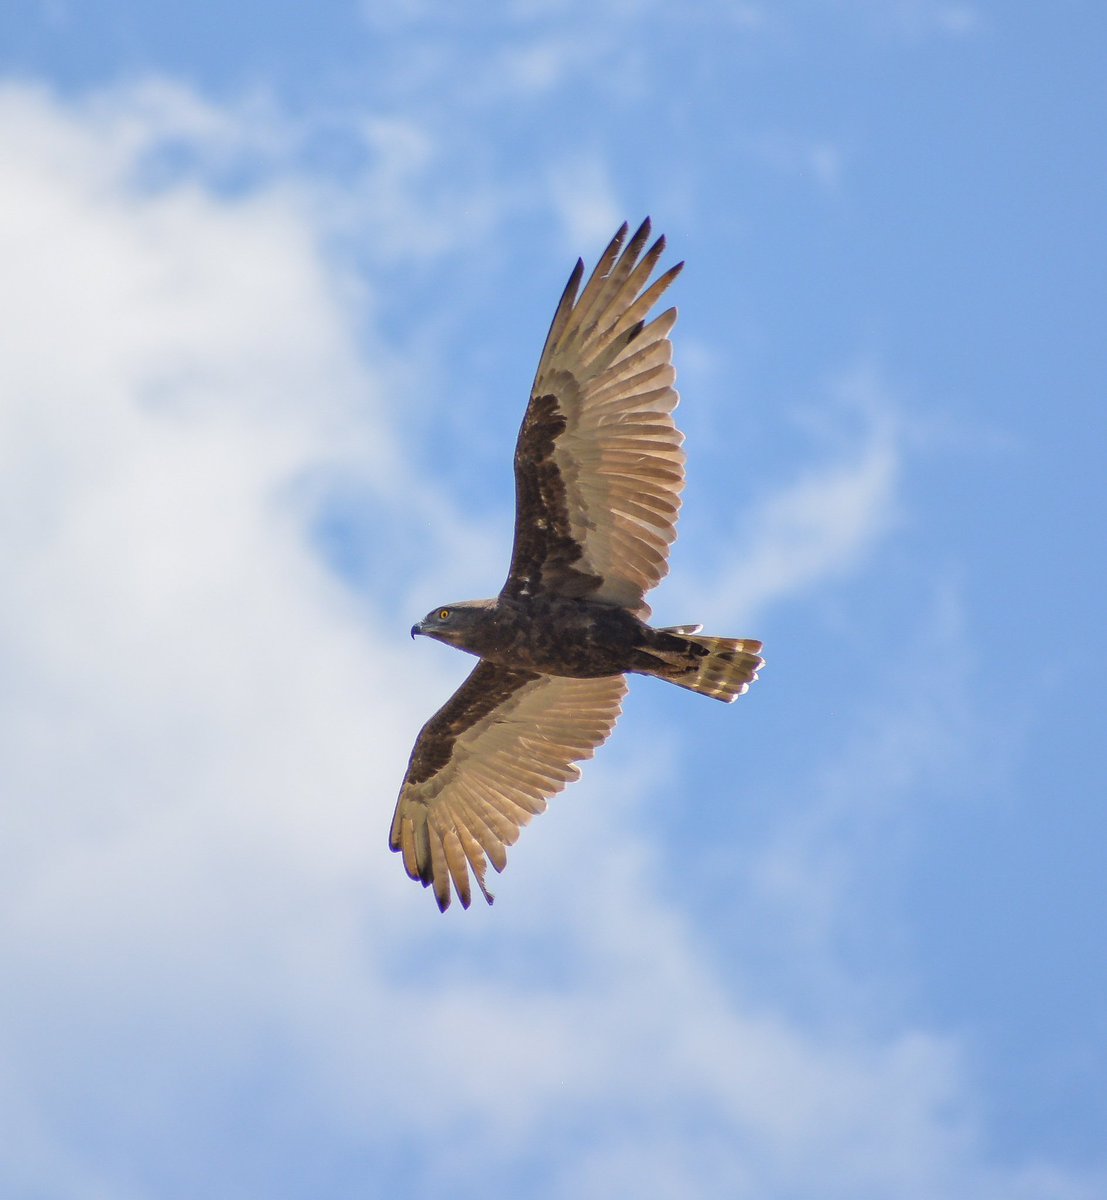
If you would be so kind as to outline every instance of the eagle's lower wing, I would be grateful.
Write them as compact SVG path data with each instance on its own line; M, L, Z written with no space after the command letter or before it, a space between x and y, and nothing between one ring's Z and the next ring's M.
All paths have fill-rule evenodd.
M551 593L612 602L648 617L644 594L665 575L684 482L682 438L671 415L678 402L669 336L677 315L673 307L646 325L645 316L682 267L680 263L646 286L665 245L662 237L639 259L651 230L648 218L620 254L627 229L625 223L607 248L578 300L583 265L579 260L562 297L547 338L516 447L516 524L512 560L503 595L516 597Z
M618 716L627 685L623 676L582 679L546 676L481 661L445 706L428 721L417 738L398 800L390 834L390 848L401 852L408 875L433 888L439 908L444 911L451 901L451 882L465 908L471 901L469 866L489 904L493 900L483 883L488 859L499 872L506 866L506 847L516 842L521 827L546 807L546 799L580 776L576 761L589 757L609 735Z

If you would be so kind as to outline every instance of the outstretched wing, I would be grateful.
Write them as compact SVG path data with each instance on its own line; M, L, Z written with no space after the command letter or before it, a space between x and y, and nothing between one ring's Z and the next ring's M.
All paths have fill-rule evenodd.
M395 811L390 836L391 849L401 852L408 875L433 888L438 907L444 911L451 902L451 881L464 908L471 904L470 866L488 903L493 902L484 882L488 859L498 872L506 866L506 847L516 842L521 827L546 808L546 799L580 776L576 761L589 757L609 735L617 719L627 687L624 676L581 679L546 676L481 661L447 703L427 722L416 740Z
M661 237L642 255L651 230L648 218L620 253L628 229L625 223L607 248L578 300L583 263L578 261L559 304L547 338L516 447L516 524L512 560L503 595L517 597L548 593L599 600L629 608L644 619L650 612L642 596L665 575L684 482L682 438L671 415L678 402L669 336L677 315L673 307L646 325L647 313L684 265L680 263L646 286L666 243Z

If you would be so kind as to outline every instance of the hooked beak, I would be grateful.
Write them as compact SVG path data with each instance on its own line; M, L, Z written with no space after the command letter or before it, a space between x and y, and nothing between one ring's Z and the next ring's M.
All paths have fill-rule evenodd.
M422 634L421 623L417 623L411 627L410 634L413 641L417 634Z

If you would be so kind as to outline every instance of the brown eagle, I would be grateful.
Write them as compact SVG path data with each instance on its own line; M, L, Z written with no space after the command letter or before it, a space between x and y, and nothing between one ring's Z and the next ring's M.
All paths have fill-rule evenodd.
M729 703L745 692L763 664L759 640L699 636L700 625L651 629L644 595L665 576L684 480L682 437L671 416L678 402L669 336L678 315L673 307L647 323L648 312L681 270L681 262L648 284L666 244L662 236L643 254L651 231L648 217L623 249L627 224L615 234L578 299L584 264L578 260L559 303L542 354L515 450L516 512L513 553L506 582L497 598L448 604L435 609L410 630L474 654L481 660L458 690L421 730L412 752L392 822L389 847L401 853L408 876L432 887L440 910L450 906L452 884L464 908L471 904L470 867L488 904L494 899L485 886L487 861L502 872L508 847L551 796L579 776L578 761L592 756L617 722L630 673L654 676Z

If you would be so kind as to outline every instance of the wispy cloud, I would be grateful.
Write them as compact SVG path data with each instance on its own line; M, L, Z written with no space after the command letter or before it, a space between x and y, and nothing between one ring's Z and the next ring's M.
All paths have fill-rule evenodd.
M832 384L830 404L817 420L818 457L793 480L757 499L713 560L719 564L682 583L679 578L667 583L670 596L685 597L712 627L756 620L756 615L785 598L795 597L854 572L896 523L903 433L879 381L865 368Z
M571 161L562 163L549 173L549 191L555 211L563 226L566 245L580 247L605 244L613 232L627 217L622 210L611 175L602 157L596 154L581 153Z
M960 38L976 33L984 27L984 18L979 5L955 0L833 0L834 6L850 17L860 17L878 32L913 39L928 37L949 37Z
M826 194L835 194L842 188L849 156L840 141L832 138L815 138L779 132L761 134L750 143L750 154L773 171L807 181Z

